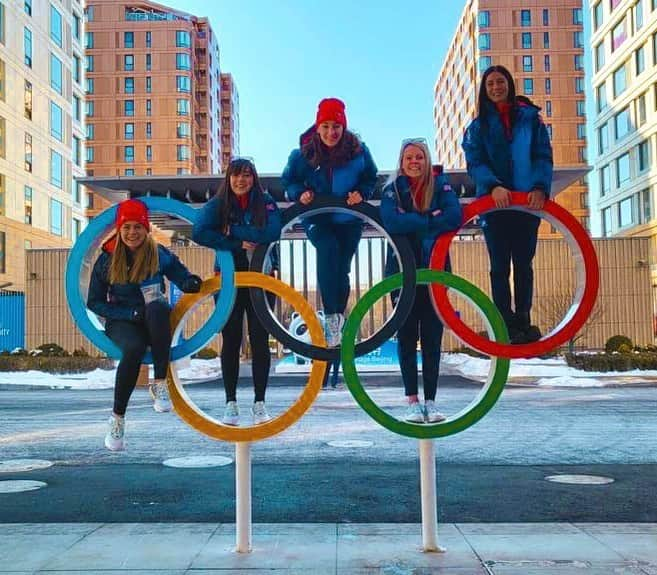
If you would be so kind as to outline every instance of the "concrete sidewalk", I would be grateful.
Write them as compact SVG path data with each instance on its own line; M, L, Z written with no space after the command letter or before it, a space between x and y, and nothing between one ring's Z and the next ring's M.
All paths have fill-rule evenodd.
M0 573L132 574L161 573L168 575L189 573L204 574L295 575L299 574L404 575L452 574L463 575L657 575L657 524L544 523L522 524L444 524L439 527L439 543L446 548L446 553L422 553L421 548L421 530L418 524L259 524L253 525L253 552L249 554L234 553L235 528L233 524L199 523L79 524L0 524Z

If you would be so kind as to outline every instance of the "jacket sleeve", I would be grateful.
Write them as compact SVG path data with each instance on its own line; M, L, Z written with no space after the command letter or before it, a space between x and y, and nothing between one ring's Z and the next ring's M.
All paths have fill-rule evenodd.
M377 167L368 148L363 143L362 145L364 160L364 168L360 175L358 183L355 189L359 191L364 200L368 200L372 198L377 184Z
M541 189L549 199L551 193L551 188L553 172L553 157L552 148L547 128L539 116L537 116L532 141L532 175L534 188Z
M460 203L456 194L449 184L446 177L442 176L436 180L434 193L440 193L440 213L436 215L431 215L429 226L431 233L435 233L435 236L458 229L461 225L462 221L462 211Z
M241 241L231 235L227 236L219 230L218 213L219 213L220 199L216 194L212 199L207 202L201 209L196 221L193 226L192 235L193 241L200 245L208 247L217 250L229 250L233 251L241 247Z
M501 185L501 181L497 177L491 168L489 164L482 137L479 120L475 119L466 130L462 144L466 159L468 175L473 179L478 188L483 188L488 194L496 185Z
M281 177L282 184L290 201L298 201L299 197L307 188L305 181L305 176L303 172L303 167L305 162L300 149L296 149L291 152L286 166Z
M134 318L136 308L109 302L108 299L109 285L107 273L109 256L103 252L96 261L93 268L90 281L87 300L87 307L97 315L110 320L130 320Z
M267 219L266 225L262 228L251 225L237 225L231 226L231 235L240 240L245 241L264 244L274 242L280 238L282 226L280 211L275 201L269 194L265 194L265 203Z
M401 234L416 233L423 234L428 231L429 221L430 216L421 214L415 211L409 212L402 212L397 195L392 182L384 187L380 208L380 211L384 227L390 234Z
M192 277L191 273L176 255L163 246L159 246L160 254L161 270L164 275L178 287L181 291L185 291L183 285L185 281Z

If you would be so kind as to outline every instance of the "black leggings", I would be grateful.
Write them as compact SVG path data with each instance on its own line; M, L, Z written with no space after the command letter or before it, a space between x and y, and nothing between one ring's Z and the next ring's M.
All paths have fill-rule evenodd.
M149 344L153 358L155 379L166 379L171 343L170 325L169 321L170 309L167 303L155 301L147 305L145 309L145 318L143 322L115 320L108 321L106 327L106 334L122 350L122 356L117 369L114 393L114 413L118 415L124 415L131 395L136 385L141 364Z
M240 349L242 340L244 315L246 312L248 327L249 339L252 352L252 373L254 385L255 401L264 401L271 361L268 341L269 335L258 319L251 302L248 288L239 288L232 312L222 332L223 340L221 354L221 363L226 402L236 401L236 391L239 373Z

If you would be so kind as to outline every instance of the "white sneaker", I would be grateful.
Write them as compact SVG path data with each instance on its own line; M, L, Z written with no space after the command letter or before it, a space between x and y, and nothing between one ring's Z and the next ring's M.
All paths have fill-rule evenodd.
M440 412L438 410L433 400L426 400L425 405L426 421L429 423L436 423L441 422L446 420L446 416Z
M226 403L224 414L222 420L225 425L235 426L239 426L239 409L236 401L230 401Z
M271 418L266 408L264 401L256 401L252 407L253 421L254 425L265 423L271 420Z
M327 347L337 347L341 344L342 334L342 329L344 325L344 315L340 313L326 314L326 331Z
M155 380L149 387L149 392L154 402L153 405L153 409L157 412L162 413L171 411L171 405L166 380Z
M406 413L404 417L405 421L415 423L425 423L425 416L424 411L422 407L419 402L415 402L408 405Z
M115 417L114 415L110 415L108 422L108 430L105 436L104 442L106 449L113 451L120 451L125 449L125 443L124 439L125 431L125 418L121 417Z

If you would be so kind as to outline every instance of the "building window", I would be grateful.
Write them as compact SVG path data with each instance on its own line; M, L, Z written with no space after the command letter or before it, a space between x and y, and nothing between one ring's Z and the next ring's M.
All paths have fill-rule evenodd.
M81 139L74 135L73 138L73 161L77 166L81 166L82 159L81 158Z
M583 13L582 8L574 8L572 11L573 25L583 25Z
M63 214L62 203L52 198L50 200L50 232L55 235L62 236L63 232L63 228L62 224Z
M638 171L642 172L650 168L650 140L645 140L638 144Z
M552 101L549 100L545 102L546 116L548 117L552 117Z
M72 236L71 236L73 241L76 241L79 236L81 232L82 222L79 220L73 217L72 222L72 227L71 232Z
M601 70L605 63L605 52L604 41L602 41L597 45L595 46L594 51L594 57L595 71L597 72Z
M594 7L593 12L593 28L595 32L601 26L603 22L603 4L600 0Z
M145 59L145 69L146 71L150 71L152 66L152 59L151 54L146 54Z
M532 34L529 32L523 32L521 35L521 40L522 48L525 49L531 49L532 47Z
M132 168L128 168L124 170L124 175L127 176L134 176L135 174L135 170Z
M92 117L94 116L95 106L93 101L87 100L85 102L85 115L88 117Z
M573 34L573 44L574 48L582 48L584 47L583 38L583 32L581 31L575 31Z
M50 183L59 189L63 189L63 180L64 166L63 157L57 152L53 150L50 150Z
M32 117L32 111L33 97L32 84L27 80L25 80L24 87L24 116L31 121Z
M636 102L637 104L636 114L637 118L637 123L638 127L643 126L646 122L647 119L646 114L646 92L645 94L640 95Z
M134 123L126 123L124 126L124 139L129 140L133 140L134 138Z
M32 137L29 133L25 133L24 146L24 167L27 172L32 172L32 161L33 157L32 148Z
M574 68L577 72L578 71L584 70L584 58L582 54L576 54L574 57Z
M178 122L177 125L177 137L180 138L189 138L191 133L191 128L189 123L187 122Z
M185 99L177 99L177 114L178 116L185 115L185 116L189 115L189 100Z
M492 58L489 56L480 56L479 61L479 71L482 73L489 68L492 64Z
M94 153L95 148L91 146L87 146L85 147L86 161L88 163L93 163L95 154Z
M588 196L588 192L581 192L580 195L580 208L585 209L589 207Z
M85 48L88 49L93 49L94 47L94 36L93 32L86 32L85 35Z
M51 136L61 142L64 142L63 119L63 114L62 110L58 105L51 101L50 104L50 132Z
M152 77L147 75L145 83L146 91L147 93L151 93L152 89Z
M152 47L152 32L150 31L146 31L145 38L145 47L150 48Z
M185 92L187 93L191 91L191 81L189 76L182 76L178 75L176 78L176 88L177 92Z
M545 49L549 49L550 45L550 39L549 32L544 32L543 35L543 48Z
M546 124L545 126L550 140L554 139L553 138L553 128L552 124Z
M32 35L30 30L25 27L24 30L24 61L25 65L31 68L32 66Z
M151 122L147 122L146 125L146 139L151 139L152 137L152 126Z
M637 31L642 28L644 23L643 14L643 0L639 0L635 5L634 9L635 13L634 15L635 29Z
M125 146L124 149L124 162L129 163L133 163L134 161L134 146Z
M546 78L545 81L545 93L546 95L550 95L551 93L551 80L550 78Z
M490 26L490 12L486 10L481 10L478 14L478 24L480 28L486 28Z
M609 193L611 190L610 165L606 165L601 168L600 173L600 181L601 195L603 196Z
M152 174L152 168L147 168L146 170L146 174L147 176L151 176Z
M93 78L86 78L86 91L85 89L86 94L94 94L94 91L95 83Z
M92 142L95 138L95 125L90 123L89 123L85 125L85 131L86 139Z
M581 124L577 124L577 138L582 140L586 138L586 124L580 123Z
M578 100L576 103L576 115L580 117L584 117L586 112L585 111L585 101L583 100Z
M73 95L73 114L75 121L80 122L81 122L81 109L82 105L81 100L77 95Z
M124 71L133 71L134 69L134 55L130 54L126 54L125 56L124 54Z
M549 10L547 9L543 9L542 12L542 20L543 26L548 26L549 24Z
M85 55L85 71L88 72L93 72L94 70L94 56L92 55ZM78 77L75 82L80 82L79 71L78 73ZM73 57L79 62L79 58L76 56Z
M185 161L190 159L190 150L189 146L185 145L177 145L177 160L180 161Z
M627 107L620 111L614 118L615 130L615 137L617 141L629 134L631 130L629 108Z
M126 31L125 33L124 31L124 48L129 49L134 48L134 32L130 31Z
M6 273L6 232L0 232L0 273ZM1 177L4 179L4 176Z
M531 11L529 10L521 10L520 19L521 26L526 27L531 26Z
M0 116L0 158L6 158L6 120Z
M522 60L523 64L523 72L532 72L533 70L533 61L532 56L528 55L524 55Z
M618 205L618 211L619 227L622 228L633 224L633 206L632 197L628 197L620 201Z
M612 225L611 208L607 208L603 209L602 215L603 231L603 236L607 237L612 234Z
M596 88L596 93L597 109L598 113L600 113L607 108L608 102L607 104L606 91L606 85L607 84L603 83Z
M147 99L146 102L146 114L147 116L151 116L152 114L152 101L151 99Z
M609 146L609 134L608 123L605 123L599 128L598 133L598 151L600 155L606 152Z
M576 77L575 80L575 92L579 94L585 93L584 92L585 87L584 84L584 78L582 77Z
M641 200L643 219L643 223L647 223L651 218L652 211L651 204L651 197L650 190L646 189L641 192Z
M134 116L134 100L125 100L124 103L124 115L127 116Z
M545 56L544 54L544 71L546 72L550 72L551 70L551 64L550 55L546 54Z
M523 78L523 88L524 94L529 95L533 95L534 90L533 87L533 79L529 78L525 78L524 80Z
M613 72L613 94L614 98L618 98L627 88L626 67L624 63L622 66L621 66Z
M146 148L146 161L150 162L151 160L152 162L152 147L151 145L147 145Z
M191 56L187 53L176 53L176 70L191 70Z
M81 37L81 31L82 27L81 20L80 16L75 13L73 13L73 24L72 29L74 38L79 41L80 41Z
M91 22L94 21L94 6L92 5L87 5L84 9L84 16L87 22Z
M635 58L635 75L638 76L645 70L645 46L642 46L636 50L634 54Z
M28 16L32 16L32 0L24 0L24 11Z
M627 21L625 16L612 30L612 52L616 50L626 41L628 36L627 31Z
M32 225L32 205L33 191L30 186L24 185L24 223L28 225Z
M134 93L134 77L125 77L124 80L124 92L130 94Z
M4 44L5 42L5 12L4 5L1 1L0 4L0 43Z
M176 30L176 47L189 48L191 47L191 36L189 32L180 30Z
M51 53L50 56L50 84L53 89L59 94L63 94L63 69L62 62L55 55Z
M50 8L50 36L53 41L61 48L63 46L62 39L62 15L51 3Z
M630 157L629 153L625 153L616 159L616 187L619 188L625 183L630 180Z

